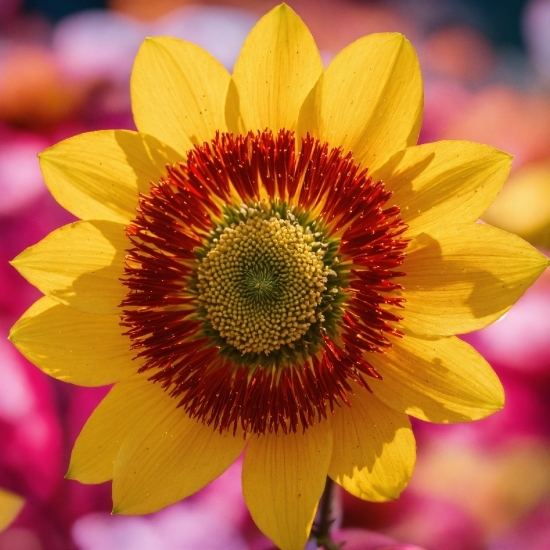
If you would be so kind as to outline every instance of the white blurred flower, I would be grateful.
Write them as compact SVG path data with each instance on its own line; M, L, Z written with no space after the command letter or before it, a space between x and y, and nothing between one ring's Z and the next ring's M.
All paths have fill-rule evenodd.
M231 68L235 61L245 37L257 19L254 15L246 11L229 8L196 6L179 9L151 23L144 23L123 14L105 10L95 10L80 12L65 18L56 26L53 36L53 49L59 64L66 75L77 81L87 81L106 80L116 84L128 85L134 59L141 43L147 36L168 35L193 42L204 48L220 60L226 67Z
M132 18L109 11L98 10L79 12L64 19L55 27L53 38L53 49L59 64L66 75L78 81L99 80L109 80L118 83L126 83L129 79L133 61L140 45L147 34L147 27Z
M231 70L237 58L245 38L259 17L244 10L225 7L203 6L189 6L176 10L152 23L151 34L171 36L192 42L203 48L219 60L227 69Z

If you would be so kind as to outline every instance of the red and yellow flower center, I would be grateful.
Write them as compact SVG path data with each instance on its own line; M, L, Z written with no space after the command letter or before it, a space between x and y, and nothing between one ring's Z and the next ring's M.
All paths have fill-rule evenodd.
M341 264L337 252L338 240L328 238L320 223L298 209L276 199L241 205L237 207L225 206L223 210L223 222L217 226L202 248L194 249L198 259L198 266L193 287L197 289L198 299L197 318L202 320L202 330L219 349L220 354L232 359L235 363L261 367L297 365L322 348L322 333L334 334L336 321L342 316L340 305L345 299L345 294L338 289L345 285L345 265Z
M399 336L397 308L402 307L401 288L393 279L404 274L395 270L403 261L406 242L401 236L405 228L396 206L385 207L391 195L348 155L308 136L297 146L292 132L281 131L275 136L267 131L236 136L224 134L188 152L187 162L168 168L166 179L151 185L151 195L141 196L137 217L126 230L131 242L124 281L129 291L123 303L123 325L151 381L161 383L188 413L217 429L258 433L307 429L341 404L349 404L350 380L368 389L365 376L378 376L367 360L370 352L382 352L391 344L389 336Z
M243 205L239 211L245 219L219 230L198 267L198 280L199 302L204 309L209 324L223 340L243 354L252 353L269 355L285 346L293 347L306 334L313 323L324 320L321 307L331 271L322 261L325 254L324 243L316 238L310 227L303 228L290 211L285 218L269 206L260 203L251 207Z

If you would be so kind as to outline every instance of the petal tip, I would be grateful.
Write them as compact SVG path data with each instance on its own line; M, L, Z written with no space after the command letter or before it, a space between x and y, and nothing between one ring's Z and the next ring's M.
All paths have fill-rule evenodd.
M497 376L495 382L495 386L493 389L491 397L485 401L482 407L478 409L477 414L472 414L471 418L467 421L475 421L484 419L502 410L505 406L505 390Z
M50 161L55 151L56 145L59 145L57 144L49 147L48 147L39 153L37 155L40 164L47 163L45 162ZM60 142L58 143L64 143L62 142L64 141Z
M291 6L284 2L277 5L265 14L264 18L271 16L279 16L281 19L285 17L293 17L297 18L301 20L300 16L293 10Z
M278 5L274 7L272 11L274 12L278 11L283 13L290 12L294 13L294 10L285 2L283 2Z
M386 35L389 39L393 40L401 45L408 44L408 45L412 45L411 43L405 35L399 32L387 32L383 33L380 33Z
M129 500L122 497L122 501L119 501L120 495L118 499L113 490L113 507L111 513L113 515L141 515L153 513L159 510L159 507L155 508L145 506L140 507L139 504L133 505Z
M495 149L495 153L499 156L501 157L497 162L501 161L500 162L507 168L508 174L510 170L515 156L505 151L499 149Z
M17 272L25 278L27 278L25 275L25 260L26 252L32 249L36 245L33 245L23 251L14 258L8 262Z
M493 408L493 412L497 412L503 409L506 401L504 389L501 383L500 385L499 392L493 404L494 410Z
M145 44L149 45L152 44L158 44L160 43L162 38L166 38L165 37L159 36L147 36L143 41L142 45Z
M78 465L76 465L74 461L71 459L69 463L69 465L66 472L64 476L64 480L65 479L73 481L77 481L81 483L86 483L86 480L82 479L79 475L78 470Z

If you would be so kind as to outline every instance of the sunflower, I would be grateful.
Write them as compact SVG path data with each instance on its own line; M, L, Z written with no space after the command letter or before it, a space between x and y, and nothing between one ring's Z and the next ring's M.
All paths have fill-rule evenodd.
M247 37L232 76L205 51L190 43L166 37L146 39L137 56L131 79L132 108L138 131L95 131L65 140L39 155L45 180L56 201L82 220L58 229L13 260L16 268L45 294L17 322L10 336L20 351L47 374L78 385L114 385L86 423L73 449L68 476L88 484L113 480L114 513L149 513L189 496L217 477L244 452L242 480L245 500L258 527L284 550L300 549L306 544L327 475L356 497L373 501L396 499L412 475L416 448L408 415L432 422L459 422L483 418L504 406L503 388L484 358L454 335L482 328L504 314L548 265L547 259L520 238L476 221L497 194L509 172L511 156L488 146L456 140L416 146L421 120L423 93L418 60L409 42L399 34L374 34L356 41L337 55L325 70L311 34L291 8L281 4L262 18Z

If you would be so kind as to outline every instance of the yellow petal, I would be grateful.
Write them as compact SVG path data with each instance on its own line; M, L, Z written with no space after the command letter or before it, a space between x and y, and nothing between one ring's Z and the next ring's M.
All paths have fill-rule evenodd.
M417 56L412 46L402 35L395 33L370 34L358 40L340 52L332 61L319 81L316 93L318 137L334 146L341 146L344 150L353 152L354 158L372 171L378 168L393 154L416 143L420 129L423 101L422 81Z
M133 361L129 338L122 335L123 330L118 316L94 315L86 314L65 306L45 296L28 309L10 331L10 339L23 355L47 374L57 379L83 386L100 386L110 384L136 373L141 364L137 361Z
M394 345L384 354L370 354L369 360L381 376L383 380L372 380L371 387L375 395L385 403L395 409L426 421L443 423L462 422L483 418L502 408L504 404L504 391L498 378L490 366L472 347L455 337L432 340L419 339L407 334L400 340L394 340Z
M25 502L23 498L15 494L0 488L0 531L6 529L20 512Z
M52 232L40 242L24 251L11 262L17 270L32 284L54 300L84 312L98 314L120 314L119 305L127 291L119 279L124 273L125 250L132 246L124 231L125 227L118 223L103 221L80 221L62 227Z
M252 517L259 528L283 550L302 550L309 536L319 500L324 488L332 450L332 434L329 422L325 421L298 434L268 434L251 438L245 454L242 477L244 497Z
M464 333L483 328L500 317L517 301L548 265L548 260L534 248L518 237L484 224L472 223L446 226L437 232L421 234L410 243L410 250L401 269L407 274L399 282L404 285L405 304L403 325L416 335L445 336Z
M76 441L72 452L69 469L65 477L89 484L102 483L113 478L114 461L124 440L133 429L141 423L143 418L161 414L165 407L165 400L175 401L165 394L159 386L147 380L147 374L135 376L117 383L89 417Z
M132 73L131 84L132 109L136 126L140 131L154 136L171 146L182 155L195 144L200 144L213 138L217 130L226 131L224 110L226 97L230 76L226 69L211 55L195 44L169 37L152 37L144 41L136 57Z
M149 193L150 181L157 182L166 174L165 166L182 160L181 156L154 137L129 131L117 130L106 130L81 134L63 141L46 150L39 155L41 170L47 186L58 203L74 215L82 219L103 219L122 223L126 223L135 217L139 192Z
M356 395L350 396L351 407L343 406L337 410L333 418L333 452L329 470L329 476L353 495L365 500L381 502L397 498L408 483L413 471L416 457L416 445L408 417L388 407L367 391L356 386Z
M408 236L437 229L444 219L446 224L471 222L476 221L488 207L502 187L508 175L512 160L511 156L490 146L463 141L442 141L411 147L394 155L389 161L372 175L374 181L384 180L387 189L394 192L389 202L399 205L404 221L409 225Z
M315 43L308 29L294 11L286 5L282 4L274 8L257 23L246 39L234 69L233 78L234 87L229 96L228 111L228 122L232 131L256 131L268 128L274 131L284 128L288 130L295 130L297 126L300 110L307 95L312 89L323 70L322 62ZM243 120L244 128L231 128L231 122L238 109ZM232 104L232 100L239 105Z
M212 427L189 417L182 408L178 408L178 400L167 395L157 386L158 396L154 398L155 408L137 424L132 432L125 440L115 461L113 484L113 513L130 514L143 514L153 512L178 501L198 491L224 472L236 459L246 445L242 433L225 432L221 434Z

